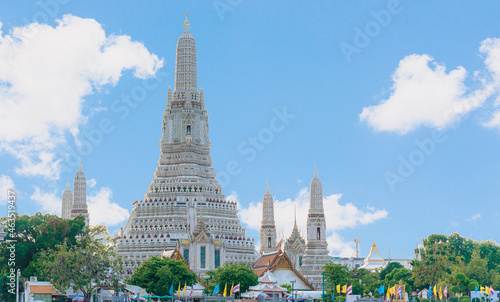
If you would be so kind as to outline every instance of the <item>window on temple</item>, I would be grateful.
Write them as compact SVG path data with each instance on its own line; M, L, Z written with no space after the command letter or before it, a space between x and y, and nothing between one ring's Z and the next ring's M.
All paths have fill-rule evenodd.
M321 240L321 234L320 227L317 227L317 240Z
M188 262L189 262L189 249L184 249L183 254L184 259Z
M191 125L187 125L186 133L187 135L191 135Z
M299 257L299 266L302 266L302 258L304 257L300 256Z
M268 249L272 248L271 247L271 237L268 237Z
M215 268L218 268L220 265L220 250L215 250L214 256L215 260Z
M200 249L200 268L206 268L206 248L205 246L201 246Z

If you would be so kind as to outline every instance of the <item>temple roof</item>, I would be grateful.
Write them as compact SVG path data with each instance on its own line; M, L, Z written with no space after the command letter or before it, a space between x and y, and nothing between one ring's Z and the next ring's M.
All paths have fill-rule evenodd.
M287 270L291 271L299 278L304 282L304 284L312 289L315 289L300 272L296 270L293 264L290 260L285 252L280 249L276 252L264 253L258 258L253 268L254 272L260 277L264 277L267 271L272 273L278 270Z
M381 270L385 265L385 259L381 256L378 248L375 243L374 241L373 243L369 254L364 260L364 265L359 268L361 268L369 270Z

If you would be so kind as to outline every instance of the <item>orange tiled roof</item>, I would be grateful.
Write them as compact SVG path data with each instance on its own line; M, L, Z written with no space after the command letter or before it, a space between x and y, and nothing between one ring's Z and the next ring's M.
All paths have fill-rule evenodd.
M44 294L56 294L58 293L56 289L51 285L30 285L30 291L31 293Z

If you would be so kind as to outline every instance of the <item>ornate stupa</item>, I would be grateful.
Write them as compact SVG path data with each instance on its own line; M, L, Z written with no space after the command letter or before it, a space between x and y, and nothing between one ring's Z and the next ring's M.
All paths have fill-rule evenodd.
M210 153L209 124L203 90L198 90L196 41L189 31L189 22L186 15L184 30L177 42L174 92L169 88L167 94L167 102L163 117L159 161L154 176L143 198L134 202L130 217L120 232L117 244L118 253L122 256L126 275L130 273L143 262L153 255L161 255L163 251L173 250L176 246L188 262L192 270L202 274L207 270L213 269L225 263L243 263L252 264L256 256L254 241L246 236L238 217L238 211L236 202L226 200L213 168Z

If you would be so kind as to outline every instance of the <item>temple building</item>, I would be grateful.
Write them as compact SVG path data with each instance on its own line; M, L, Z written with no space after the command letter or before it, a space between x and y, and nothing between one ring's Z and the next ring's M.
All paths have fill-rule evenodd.
M257 260L253 266L253 270L259 277L259 283L270 283L261 278L266 276L272 280L276 280L276 284L290 284L290 280L296 280L294 288L298 290L314 290L315 288L304 275L299 272L298 268L295 267L285 251L280 247L279 249L273 252L263 253Z
M276 230L274 216L274 209L273 198L269 190L269 186L266 186L266 192L263 197L262 208L263 208L262 219L260 233L260 253L271 252L277 250Z
M305 250L305 254L302 259L301 272L313 285L318 290L322 289L322 277L323 267L332 260L328 250L328 244L326 240L326 225L323 204L323 194L321 182L317 176L317 172L315 169L315 176L312 180L310 186L310 190L309 207L307 221L307 241Z
M283 258L302 279L306 280L306 285L312 289L322 290L322 277L323 267L333 259L329 254L326 238L326 225L323 204L323 195L321 182L317 176L317 171L315 171L315 176L312 180L310 186L309 208L307 222L307 241L303 238L299 231L296 220L296 210L293 231L288 239L282 238L276 246L276 231L275 227L273 198L268 187L263 199L262 214L263 213L260 233L261 247L261 256L254 265L254 270L258 275L262 274L265 267L272 267L270 262Z
M69 181L68 179L67 187L62 196L62 206L61 217L67 219L73 219L80 215L85 217L85 223L88 227L89 223L89 218L86 187L87 185L85 173L82 170L82 165L80 161L79 170L75 173L73 187L73 191L71 191Z
M180 251L194 272L202 274L226 263L241 263L252 264L257 256L253 240L247 237L238 217L238 211L236 202L226 200L213 168L210 153L209 124L203 89L198 90L196 41L189 31L189 23L186 16L184 30L177 42L174 92L169 88L167 94L167 102L162 121L162 134L159 144L161 153L154 176L143 198L133 202L131 214L117 239L117 250L123 259L125 274L129 274L149 257L174 249L178 245Z
M289 258L292 262L295 267L300 268L302 265L302 260L305 253L306 244L305 240L300 233L297 225L296 214L296 210L295 208L294 217L294 226L291 234L289 238L285 240L286 251Z

